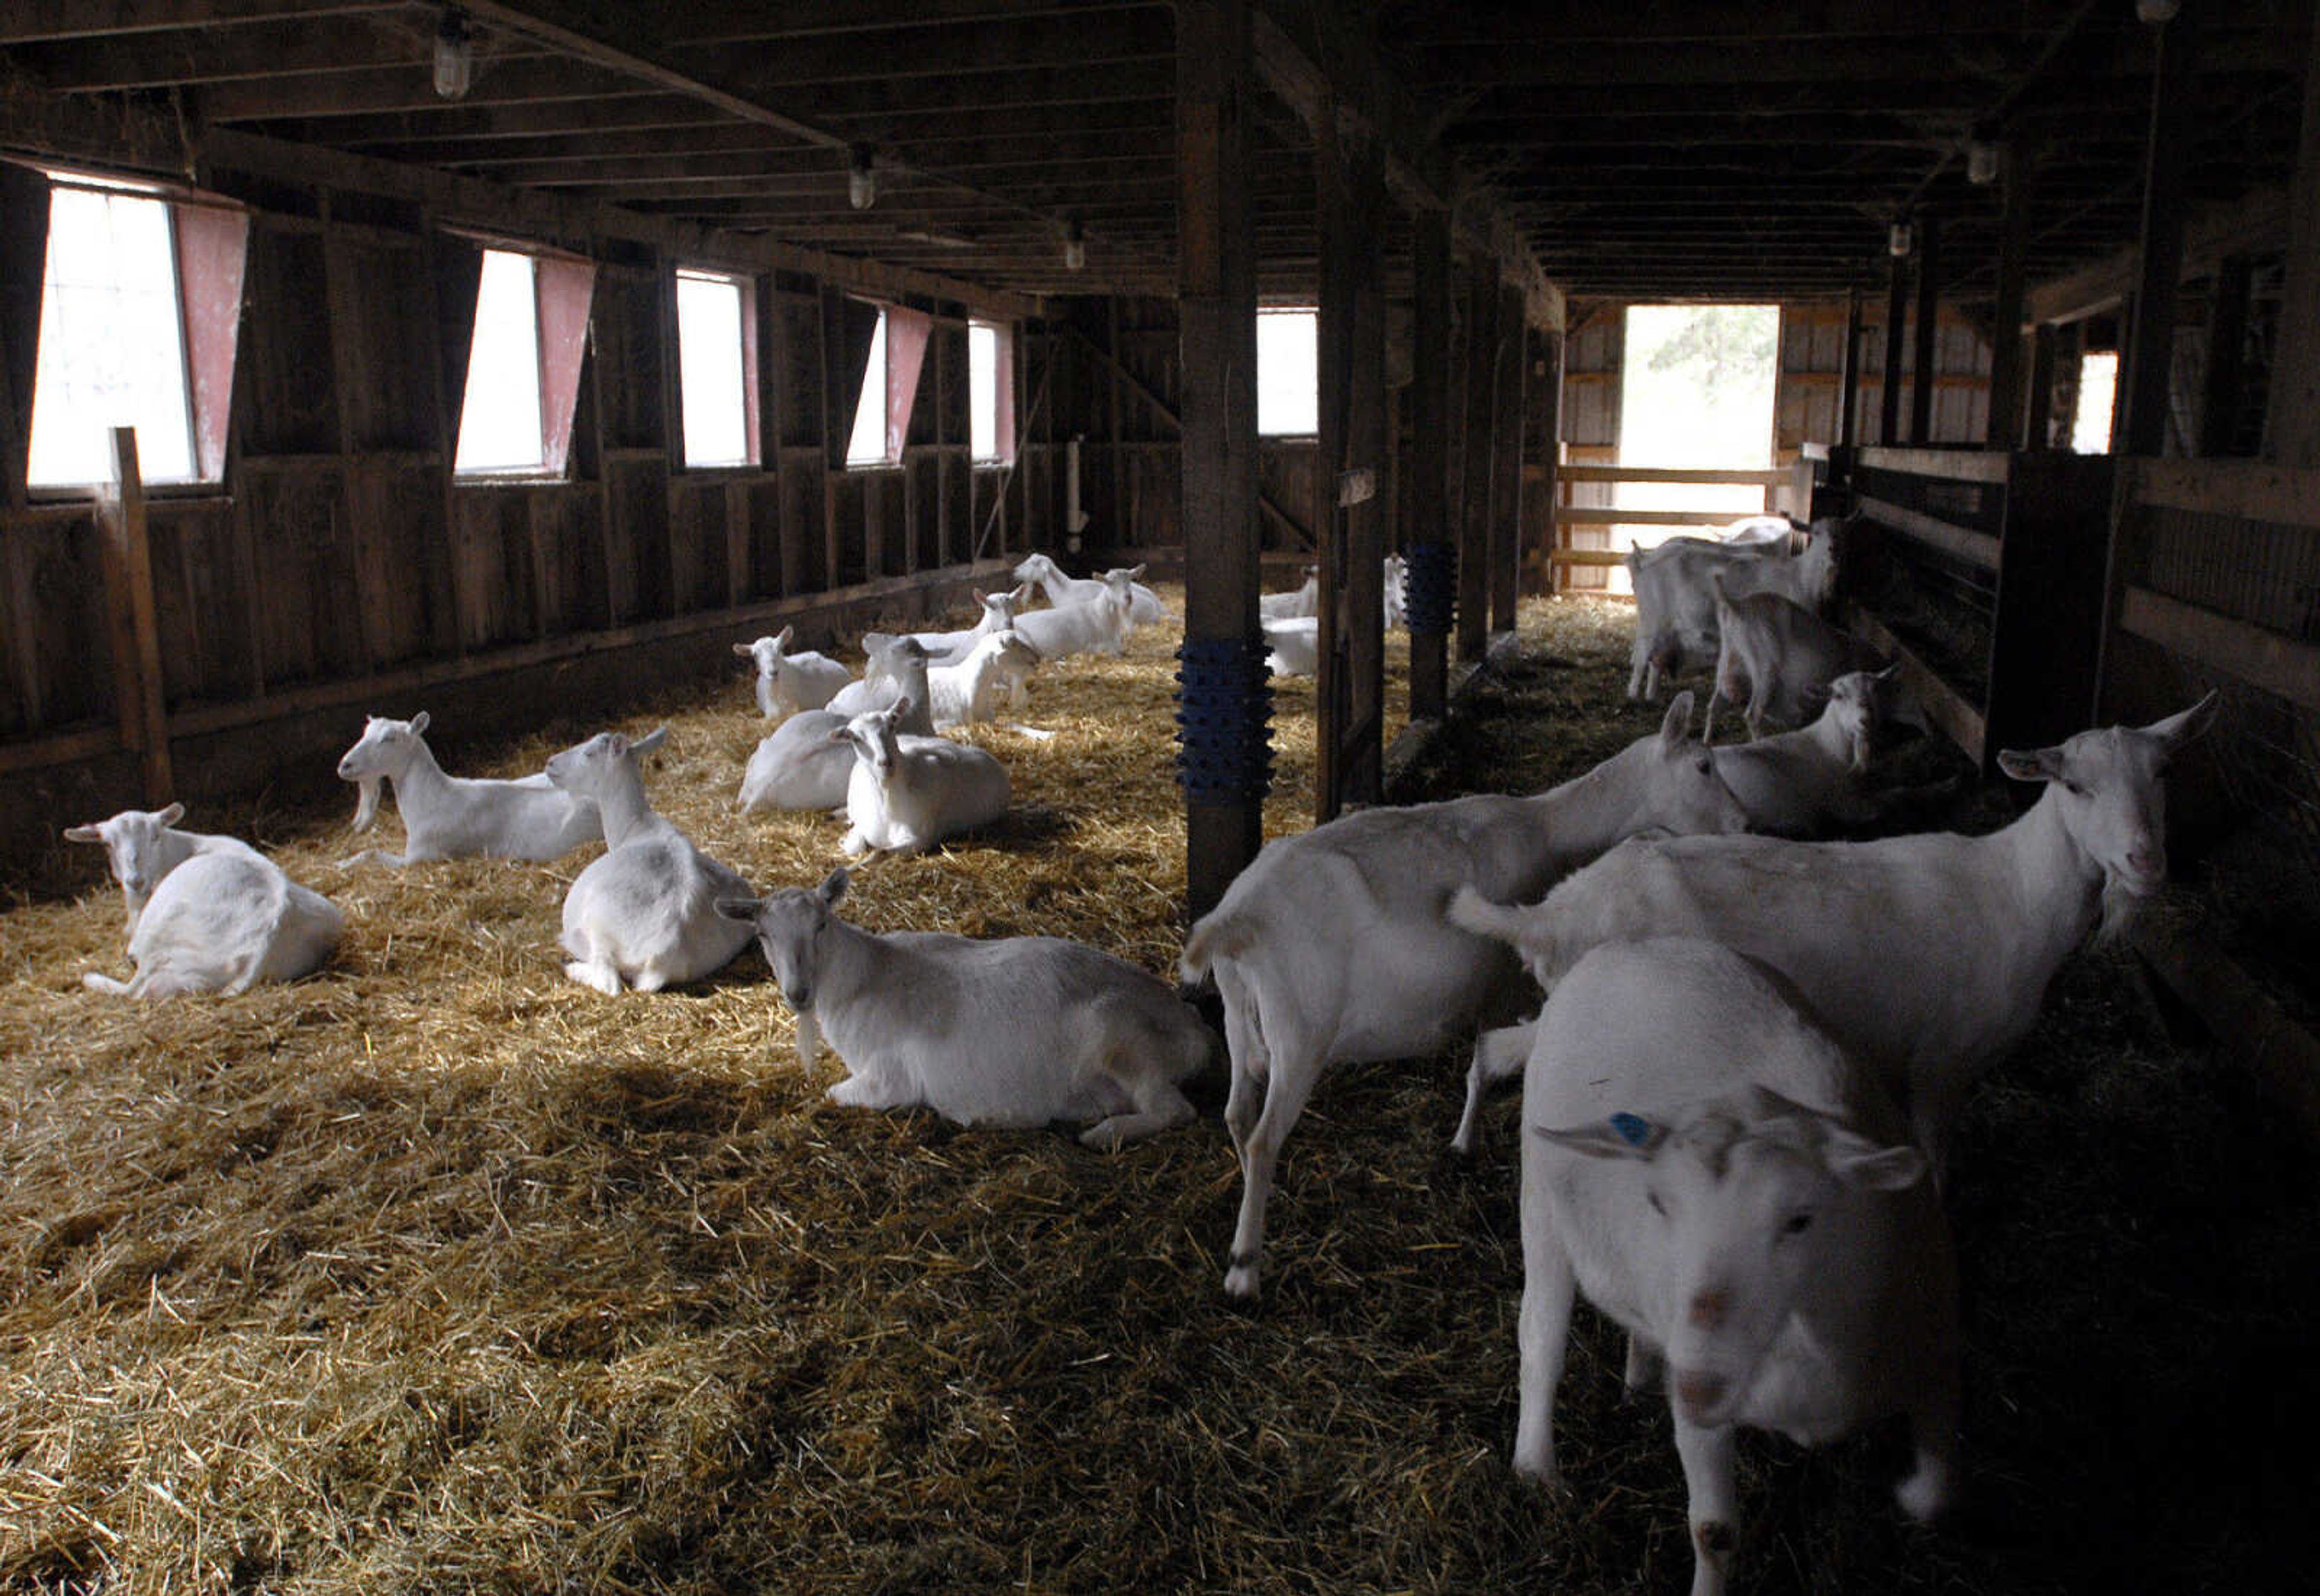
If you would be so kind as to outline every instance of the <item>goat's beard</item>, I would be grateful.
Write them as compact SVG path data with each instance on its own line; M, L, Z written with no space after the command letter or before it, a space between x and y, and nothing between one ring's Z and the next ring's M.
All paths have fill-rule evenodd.
M2103 949L2114 946L2129 929L2139 912L2145 895L2131 891L2115 874L2106 873L2101 893L2101 914L2090 943L2095 948Z
M799 1063L804 1068L811 1069L818 1063L820 1042L818 1025L811 1010L801 1010L794 1012L795 1051Z
M358 807L350 825L350 831L360 833L369 829L375 821L380 801L384 778L376 775L358 778Z

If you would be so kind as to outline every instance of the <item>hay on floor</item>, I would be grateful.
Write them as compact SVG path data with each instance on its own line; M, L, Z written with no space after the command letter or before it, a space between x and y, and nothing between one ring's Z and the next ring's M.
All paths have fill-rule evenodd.
M1346 1069L1324 1084L1285 1153L1263 1306L1235 1309L1218 1288L1239 1183L1210 1084L1201 1124L1105 1157L1054 1131L959 1133L927 1114L864 1114L822 1102L836 1061L806 1076L755 950L695 989L611 1001L563 980L554 946L562 893L590 852L547 866L471 862L335 873L352 790L340 806L261 817L276 857L348 910L347 945L318 977L234 998L136 1007L80 990L83 968L122 971L118 903L95 849L79 901L16 909L0 929L0 1591L1421 1591L1674 1589L1688 1574L1681 1483L1663 1415L1618 1397L1618 1340L1584 1319L1557 1418L1572 1491L1542 1494L1510 1476L1517 1254L1511 1099L1494 1103L1475 1167L1442 1157L1460 1100L1458 1059ZM2302 1367L2316 1232L2289 1153L2123 1019L2111 966L2072 975L2053 1022L1980 1100L1958 1155L1970 1305L1970 1468L1981 1505L1951 1533L1908 1530L1884 1494L1898 1465L1888 1437L1810 1455L1747 1444L1743 1573L1760 1588L1847 1591L2251 1587L2281 1544L2242 1458L2193 1422L2204 1393L2230 1398L2255 1445L2310 1418L2309 1397L2239 1387ZM1165 975L1178 950L1183 872L1170 719L1174 633L1143 633L1125 657L1043 670L1028 720L1056 738L976 731L1013 774L1019 803L1005 823L937 854L863 870L847 911L873 926L1076 936ZM1658 721L1623 699L1627 611L1570 602L1525 606L1525 650L1411 779L1414 795L1534 788L1580 771ZM739 681L621 721L674 730L648 779L657 805L760 886L817 881L835 860L839 824L823 816L742 817L730 800L760 723ZM1281 694L1282 778L1267 831L1301 828L1310 809L1310 685ZM571 723L500 755L512 774L596 727Z

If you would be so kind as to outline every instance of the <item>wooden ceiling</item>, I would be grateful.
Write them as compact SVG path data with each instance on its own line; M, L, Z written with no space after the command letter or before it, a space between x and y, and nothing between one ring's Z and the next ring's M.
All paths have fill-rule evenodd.
M458 101L436 94L430 62L443 7L397 0L12 0L0 9L0 88L174 125L196 146L213 126L630 208L1031 294L1171 291L1174 281L1174 6L1140 0L482 0L461 5L476 43L472 87ZM1887 224L1906 212L1939 220L1945 278L1968 297L1992 288L2001 188L1969 184L1963 150L1972 135L2037 150L2031 279L2060 277L2134 240L2157 39L2127 0L1758 0L1343 4L1255 0L1276 90L1279 50L1318 41L1344 97L1430 161L1467 234L1512 241L1574 295L1797 300L1881 280ZM2310 0L2185 1L2204 14L2192 192L2202 203L2235 204L2285 185L2294 162ZM1311 140L1302 118L1272 92L1258 95L1257 238L1264 289L1274 297L1311 293L1316 244ZM849 203L848 163L866 159L877 175L875 205ZM1075 226L1086 238L1086 267L1066 268L1064 238Z

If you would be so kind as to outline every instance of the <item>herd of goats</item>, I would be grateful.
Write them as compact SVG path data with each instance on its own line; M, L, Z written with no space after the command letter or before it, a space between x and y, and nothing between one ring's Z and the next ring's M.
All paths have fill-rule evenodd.
M1552 1409L1577 1291L1627 1332L1629 1385L1665 1384L1689 1492L1695 1596L1723 1590L1735 1540L1734 1430L1744 1424L1817 1444L1895 1412L1908 1418L1916 1458L1897 1495L1913 1518L1936 1514L1952 1487L1959 1392L1954 1270L1939 1193L1950 1138L1971 1082L2025 1037L2062 962L2165 878L2164 766L2215 714L2214 696L2153 725L2085 730L2053 747L2002 753L2004 773L2044 791L1997 832L1822 839L1888 812L1863 779L1880 721L1912 716L1889 667L1826 620L1838 530L1772 522L1632 554L1638 616L1629 697L1657 698L1663 678L1711 666L1710 701L1745 702L1748 741L1691 737L1692 693L1676 694L1658 730L1550 791L1364 810L1269 844L1185 938L1180 974L1220 996L1230 1082L1225 1117L1244 1177L1225 1290L1254 1297L1280 1147L1329 1064L1428 1056L1474 1038L1458 1148L1472 1152L1487 1083L1522 1074L1519 1472L1555 1478ZM518 782L451 777L429 754L425 717L372 720L338 769L361 786L360 829L391 781L407 841L390 866L471 854L546 861L601 837L607 848L571 883L561 920L567 976L612 995L702 979L757 941L793 1015L802 1061L826 1041L849 1072L828 1097L865 1109L921 1105L964 1125L1083 1124L1083 1142L1106 1151L1193 1119L1183 1085L1215 1059L1217 1039L1176 990L1115 956L1065 939L870 932L838 917L848 873L760 895L650 807L639 763L663 736L595 735ZM772 730L748 762L742 806L845 812L845 854L923 850L1003 814L1010 794L1000 761L940 730L992 719L1040 662L1120 648L1129 628L1167 613L1131 569L1077 581L1036 555L970 630L865 637L865 676L775 636L744 645ZM85 975L93 989L150 998L299 977L328 959L343 929L339 910L240 840L179 830L175 804L66 832L106 846L128 908L131 980ZM1274 671L1310 670L1314 585L1263 601ZM1402 585L1389 562L1388 622Z

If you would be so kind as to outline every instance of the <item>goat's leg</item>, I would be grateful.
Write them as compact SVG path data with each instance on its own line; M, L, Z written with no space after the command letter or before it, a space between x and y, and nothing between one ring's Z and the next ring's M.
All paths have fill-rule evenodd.
M1257 1295L1266 1209L1275 1175L1280 1149L1317 1083L1326 1062L1311 1047L1281 1047L1273 1059L1263 1108L1240 1150L1244 1188L1224 1289L1231 1295L1250 1300Z
M1735 1428L1728 1424L1703 1428L1688 1423L1678 1410L1673 1426L1689 1497L1687 1517L1696 1558L1691 1596L1722 1596L1726 1588L1728 1565L1736 1535L1738 1507L1735 1479Z
M1520 1213L1525 1280L1518 1313L1518 1419L1513 1461L1516 1471L1551 1486L1558 1479L1552 1426L1554 1399L1563 1370L1575 1291L1575 1272L1539 1196L1541 1201L1525 1201Z

